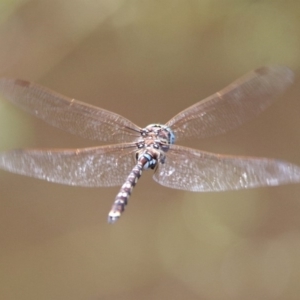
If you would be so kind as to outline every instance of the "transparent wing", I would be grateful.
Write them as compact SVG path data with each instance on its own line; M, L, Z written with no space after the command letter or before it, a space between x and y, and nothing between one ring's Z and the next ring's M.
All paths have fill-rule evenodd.
M130 144L119 144L108 146L78 149L60 149L38 150L34 149L14 150L0 153L0 168L11 172L37 178L46 180L52 182L76 186L97 187L104 187L122 185L135 164L133 152L137 146Z
M201 192L218 191L234 190L259 187L264 186L274 186L284 184L300 182L300 167L294 165L283 161L263 158L240 157L215 154L196 150L179 146L172 145L171 149L168 151L165 164L160 164L158 169L154 175L154 180L163 185L172 188L184 190Z
M284 92L289 85L293 82L294 75L292 71L286 67L280 66L271 66L269 67L263 67L247 74L220 91L184 110L170 120L166 125L172 128L177 140L190 137L194 137L203 138L224 133L232 129L253 118L259 114L274 102L274 98Z
M134 131L139 131L140 128L125 118L117 114L61 95L44 87L38 85L34 83L16 79L0 79L0 94L17 106L54 126L85 138L103 141L131 142L138 134Z

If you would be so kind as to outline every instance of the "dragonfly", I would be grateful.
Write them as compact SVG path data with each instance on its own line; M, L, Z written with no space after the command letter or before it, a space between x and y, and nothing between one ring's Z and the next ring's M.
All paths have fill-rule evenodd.
M86 138L108 143L108 145L77 149L19 149L0 152L0 168L11 172L71 186L100 187L121 186L108 215L108 222L113 223L118 220L124 210L133 189L144 170L150 169L154 171L153 179L157 182L166 187L188 191L199 192L226 191L287 184L300 182L300 167L284 161L274 159L236 156L217 154L180 146L174 143L189 138L205 138L225 133L254 118L268 107L293 83L294 73L286 66L264 66L248 73L218 92L180 112L165 124L151 124L142 128L119 114L66 97L32 82L16 79L0 79L0 94L14 104L51 125Z

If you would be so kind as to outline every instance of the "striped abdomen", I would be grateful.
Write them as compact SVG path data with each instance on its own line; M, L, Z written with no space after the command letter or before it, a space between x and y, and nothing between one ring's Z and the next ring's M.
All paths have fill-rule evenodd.
M143 169L147 169L149 168L154 169L157 163L157 156L159 156L159 152L155 149L148 149L137 154L138 156L137 163L130 173L125 182L122 186L119 192L116 197L113 205L108 215L108 222L113 223L118 220L124 210L130 196L133 188L136 184L138 180L141 176Z
M130 196L133 188L136 184L142 173L143 169L143 165L139 163L133 168L133 169L122 186L119 192L116 197L113 205L109 213L108 218L108 222L110 223L114 223L121 215L121 214L124 210Z

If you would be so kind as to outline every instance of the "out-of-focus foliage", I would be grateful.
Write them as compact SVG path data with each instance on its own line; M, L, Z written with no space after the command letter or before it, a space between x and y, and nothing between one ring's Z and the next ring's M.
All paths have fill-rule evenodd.
M300 185L222 193L186 193L161 187L152 180L150 171L145 173L135 189L125 212L120 221L113 226L106 224L106 216L119 188L101 189L89 189L61 186L0 171L0 184L0 299L18 299L123 299L221 299L299 299L300 255ZM251 69L268 64L281 64L289 66L299 76L300 56L300 2L296 0L262 1L244 0L135 1L109 0L61 0L5 1L0 2L0 76L21 78L38 82L61 93L121 114L141 126L156 122L165 122L181 110L215 92ZM186 145L212 152L279 158L300 165L299 79L294 86L270 109L252 122L229 134L205 140L193 141ZM0 150L15 147L83 147L95 144L52 128L20 111L1 98L0 107Z

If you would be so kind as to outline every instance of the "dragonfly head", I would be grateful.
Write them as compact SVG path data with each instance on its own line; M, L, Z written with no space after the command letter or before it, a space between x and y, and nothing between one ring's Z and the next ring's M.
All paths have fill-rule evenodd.
M171 128L165 125L157 124L151 124L141 130L141 136L144 138L149 138L153 139L158 140L163 144L174 144L175 142L175 135L171 129Z

